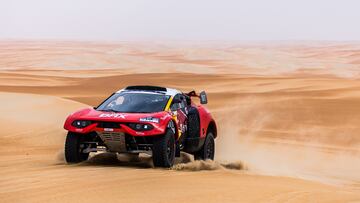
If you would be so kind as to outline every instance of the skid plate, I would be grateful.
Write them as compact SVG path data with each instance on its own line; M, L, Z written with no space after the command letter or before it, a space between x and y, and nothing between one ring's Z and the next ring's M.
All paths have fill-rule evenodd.
M123 132L96 132L111 152L127 152L126 148L125 135Z

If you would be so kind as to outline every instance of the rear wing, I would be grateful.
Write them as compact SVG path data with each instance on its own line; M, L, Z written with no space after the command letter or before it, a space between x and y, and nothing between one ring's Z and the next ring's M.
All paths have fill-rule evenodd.
M208 102L207 95L205 91L201 91L199 95L193 90L193 91L188 92L190 93L185 94L190 97L198 97L200 99L200 103L203 104L207 104Z

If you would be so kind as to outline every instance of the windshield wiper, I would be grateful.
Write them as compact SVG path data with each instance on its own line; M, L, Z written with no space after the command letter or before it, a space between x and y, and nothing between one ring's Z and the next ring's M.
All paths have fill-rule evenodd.
M103 109L105 110L98 110L100 111L111 112L120 113L124 113L122 111L118 111L114 109Z

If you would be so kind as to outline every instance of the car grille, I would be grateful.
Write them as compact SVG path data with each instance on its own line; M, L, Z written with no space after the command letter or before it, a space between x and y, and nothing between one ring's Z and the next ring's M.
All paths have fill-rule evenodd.
M97 127L102 128L121 128L119 123L111 122L99 122L97 126Z

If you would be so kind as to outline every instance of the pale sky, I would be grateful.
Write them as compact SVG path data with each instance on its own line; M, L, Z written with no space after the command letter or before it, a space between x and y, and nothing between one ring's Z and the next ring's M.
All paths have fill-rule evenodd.
M101 40L230 40L360 40L360 0L236 0L125 0L0 0L0 39L32 39Z

